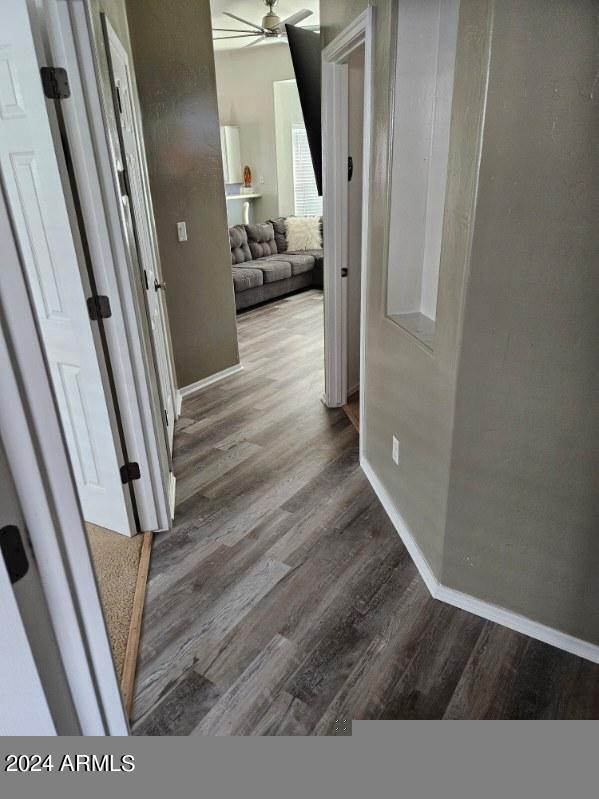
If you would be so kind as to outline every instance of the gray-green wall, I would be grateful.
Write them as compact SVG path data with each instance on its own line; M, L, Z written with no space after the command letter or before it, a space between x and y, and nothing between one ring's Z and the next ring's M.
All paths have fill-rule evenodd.
M596 5L590 0L520 1L466 0L461 1L436 331L432 353L385 316L389 199L390 77L393 73L393 17L398 5L390 0L373 1L376 11L374 130L371 188L371 237L368 262L364 443L365 457L416 540L436 576L447 585L599 644L599 510L597 498L597 379L599 229L591 200L592 179L597 186L596 32ZM329 43L367 3L321 0L323 39ZM391 434L400 440L400 466L392 464Z
M127 0L127 14L143 123L145 143L163 274L167 283L167 300L178 385L186 386L239 362L224 192L209 2L179 0L175 5L161 0ZM179 220L187 222L188 242L177 241L176 224Z
M597 199L599 168L599 127L597 77L599 42L597 23L598 4L592 0L504 0L495 3L488 91L459 370L442 580L447 584L599 644L599 354L599 226Z

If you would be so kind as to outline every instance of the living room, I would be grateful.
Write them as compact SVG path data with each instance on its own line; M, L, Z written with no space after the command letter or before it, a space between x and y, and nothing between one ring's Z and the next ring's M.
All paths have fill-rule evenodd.
M322 196L320 160L313 161L311 150L320 151L320 118L314 130L306 129L288 34L289 24L316 40L319 20L318 1L299 5L292 2L231 3L214 0L211 5L216 79L226 204L236 308L238 312L305 289L323 289ZM304 78L304 104L319 102L320 87L303 75L300 64L300 80Z

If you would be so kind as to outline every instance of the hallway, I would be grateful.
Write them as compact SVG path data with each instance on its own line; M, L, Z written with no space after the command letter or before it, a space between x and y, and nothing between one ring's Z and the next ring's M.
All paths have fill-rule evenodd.
M243 371L185 400L176 435L177 508L174 531L155 537L142 633L132 725L135 734L204 734L271 735L350 734L352 718L597 718L599 714L599 667L432 599L404 547L358 465L358 433L342 410L323 407L322 293L311 291L245 313L237 319Z

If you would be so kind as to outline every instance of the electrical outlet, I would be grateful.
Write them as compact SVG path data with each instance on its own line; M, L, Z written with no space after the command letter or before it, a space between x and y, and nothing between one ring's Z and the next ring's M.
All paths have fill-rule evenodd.
M183 242L187 241L187 235L186 222L182 221L177 223L177 233L179 242Z
M265 181L264 176L260 174L258 182L260 186L261 185L264 185Z
M395 464L399 464L399 442L396 436L393 434L392 441L392 457Z

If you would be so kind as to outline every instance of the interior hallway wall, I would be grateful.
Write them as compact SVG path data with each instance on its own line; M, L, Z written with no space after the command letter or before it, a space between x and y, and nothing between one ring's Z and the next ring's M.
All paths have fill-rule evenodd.
M163 274L167 284L167 300L178 385L186 386L239 362L221 152L209 3L179 0L173 14L173 5L159 0L127 0L126 7L143 123L144 136ZM188 241L178 242L176 223L186 221Z
M367 460L441 582L589 641L599 644L599 548L596 480L598 448L596 343L599 339L597 266L599 241L592 201L593 178L597 175L596 6L591 0L508 2L461 0L435 340L430 351L386 317L384 303L389 225L390 74L393 67L393 11L414 12L422 0L372 0L376 10L374 132L370 205L372 225L368 259L365 396L364 451ZM365 7L366 3L321 0L323 38L327 44ZM391 458L391 434L400 438L400 467Z
M240 138L242 165L248 164L252 170L253 186L263 196L254 202L254 221L262 221L279 215L274 98L273 82L295 78L288 45L284 42L232 50L216 51L215 56L216 77L220 125L234 125L240 127ZM265 182L259 183L261 176Z
M442 579L446 584L526 615L545 624L599 644L599 426L597 412L599 397L599 230L596 199L599 168L599 123L597 3L592 0L571 0L549 3L544 0L495 2L488 87L476 210L460 360L447 524Z

